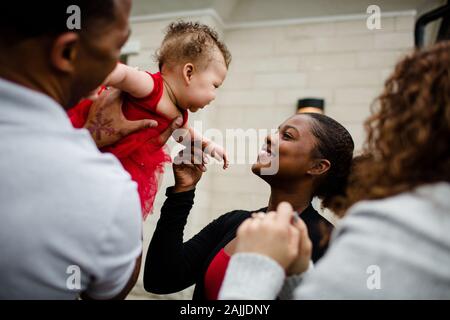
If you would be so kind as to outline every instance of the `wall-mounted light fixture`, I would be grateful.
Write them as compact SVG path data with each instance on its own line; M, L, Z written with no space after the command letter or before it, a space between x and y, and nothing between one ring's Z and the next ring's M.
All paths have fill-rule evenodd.
M297 105L297 113L308 113L306 112L324 114L325 103L324 99L318 98L302 98L304 99L299 99Z

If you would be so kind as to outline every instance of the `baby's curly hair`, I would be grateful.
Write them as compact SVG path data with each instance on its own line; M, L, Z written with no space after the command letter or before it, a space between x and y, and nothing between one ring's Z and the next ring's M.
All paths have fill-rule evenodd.
M172 65L187 62L199 62L205 65L210 61L211 54L216 47L223 55L227 69L231 61L231 55L225 44L219 40L217 32L207 25L196 22L177 21L170 24L167 28L166 34L160 47L156 54L156 58L161 72L164 65Z
M352 172L345 198L341 199L338 214L343 215L351 205L360 200L381 199L412 190L420 185L444 181L450 183L450 41L441 42L426 50L417 50L398 63L393 73L385 83L384 91L372 106L373 113L364 124L368 134L363 155Z

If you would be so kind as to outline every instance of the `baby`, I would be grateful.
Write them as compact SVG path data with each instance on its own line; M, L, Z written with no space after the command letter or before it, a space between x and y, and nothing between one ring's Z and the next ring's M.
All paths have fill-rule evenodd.
M157 56L160 72L153 74L135 69L120 63L105 81L104 86L116 87L124 92L123 113L128 120L155 119L159 125L155 128L150 128L128 135L112 146L104 147L101 151L113 153L119 160L137 184L144 218L152 211L153 203L158 187L159 175L163 173L164 164L171 161L164 149L149 142L153 138L163 132L176 117L183 117L183 128L189 133L188 137L192 140L201 141L203 146L207 146L206 152L216 158L223 159L225 169L228 165L226 153L222 147L206 139L187 125L188 111L194 112L203 108L216 98L216 89L221 86L226 76L231 56L225 45L219 41L217 33L207 26L202 24L183 21L170 24ZM92 100L86 100L69 110L69 117L75 127L81 127L85 124Z

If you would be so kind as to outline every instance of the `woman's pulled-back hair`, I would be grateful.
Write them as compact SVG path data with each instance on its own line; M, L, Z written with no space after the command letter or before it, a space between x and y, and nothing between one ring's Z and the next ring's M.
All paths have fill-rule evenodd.
M351 166L353 157L354 143L350 134L343 126L333 119L325 115L314 113L304 113L313 119L311 127L311 131L317 139L317 143L314 157L326 159L331 163L330 168L325 177L315 191L315 195L322 199L322 205L328 208L335 197L344 195Z
M231 61L231 55L224 43L220 41L217 32L208 26L197 22L189 22L180 21L169 24L167 31L161 46L156 54L156 58L161 72L164 65L171 65L188 62L199 62L205 65L210 61L213 50L218 49L222 53L227 69Z

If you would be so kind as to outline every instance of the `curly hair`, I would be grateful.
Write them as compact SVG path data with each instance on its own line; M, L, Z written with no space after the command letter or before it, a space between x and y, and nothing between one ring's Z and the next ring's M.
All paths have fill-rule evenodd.
M231 55L225 44L219 40L218 34L209 26L195 22L190 22L178 21L170 24L167 28L166 34L160 47L156 54L156 58L161 72L164 65L173 65L178 63L191 62L201 62L203 66L210 61L212 52L216 47L222 53L227 69L231 61Z
M383 92L372 105L372 115L364 122L367 135L363 155L352 172L345 199L341 199L337 213L342 216L351 205L360 200L379 199L410 191L423 184L445 181L450 183L450 41L441 42L426 50L416 50L397 64L393 73L387 80Z
M352 162L354 146L353 140L349 132L339 123L330 117L316 113L302 113L312 118L311 132L317 139L316 147L313 156L316 158L323 158L328 160L331 164L330 168L323 179L320 182L316 188L315 195L321 199L323 207L329 207L335 197L344 195Z

